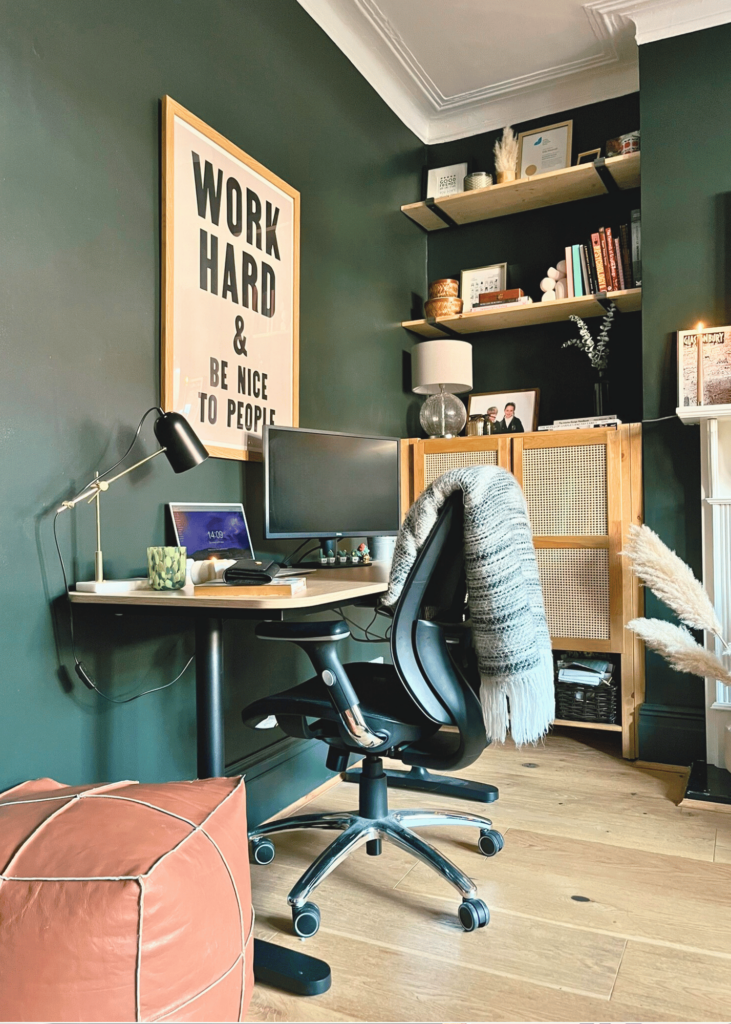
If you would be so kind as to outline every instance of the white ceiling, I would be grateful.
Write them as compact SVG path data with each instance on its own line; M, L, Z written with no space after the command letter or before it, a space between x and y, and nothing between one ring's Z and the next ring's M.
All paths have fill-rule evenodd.
M327 33L401 119L426 144L451 140L632 92L638 89L638 44L731 21L731 0L522 0L298 0L301 5Z

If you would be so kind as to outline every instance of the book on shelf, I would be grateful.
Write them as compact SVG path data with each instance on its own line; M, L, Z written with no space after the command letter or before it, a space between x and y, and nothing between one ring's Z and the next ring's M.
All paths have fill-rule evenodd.
M507 301L519 298L524 297L525 293L521 288L515 288L498 291L492 291L480 293L478 297L478 304L484 304L500 301Z
M611 415L604 416L592 417L569 420L557 420L552 423L554 424L539 426L538 431L604 428L616 428L623 422L615 416Z
M566 274L567 294L567 298L574 298L573 264L573 250L572 246L566 246L565 249Z
M640 209L631 211L630 237L631 239L631 250L632 272L635 287L640 287L642 280L641 255L641 224Z
M473 305L470 311L491 309L502 306L510 307L518 305L524 305L531 304L534 300L529 296L523 296L515 298L484 302L480 302Z
M641 286L640 210L632 212L631 223L621 225L615 229L603 226L592 232L585 243L572 244L564 249L567 268L567 294L570 298L606 292L622 291Z
M557 663L558 677L559 682L568 682L594 686L611 681L614 669L612 662L600 659L560 658Z

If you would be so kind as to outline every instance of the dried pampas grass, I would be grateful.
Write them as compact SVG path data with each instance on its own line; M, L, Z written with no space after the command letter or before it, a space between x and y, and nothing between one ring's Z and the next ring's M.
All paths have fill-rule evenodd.
M518 151L518 140L512 128L508 126L503 129L502 139L496 141L494 145L495 168L498 173L515 172L517 167Z
M675 670L703 677L714 678L726 684L731 684L731 674L716 655L698 644L687 629L662 620L655 619L637 618L628 623L628 627L640 637L648 647L662 655Z
M631 526L629 539L624 552L630 560L635 573L678 617L684 624L692 628L711 632L727 647L722 635L722 628L708 595L689 567L648 527L644 526Z

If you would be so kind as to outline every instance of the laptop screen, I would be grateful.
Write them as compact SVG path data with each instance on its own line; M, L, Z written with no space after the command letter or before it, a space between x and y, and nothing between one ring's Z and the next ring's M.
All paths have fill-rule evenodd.
M169 503L175 533L178 545L186 547L188 556L192 558L204 554L209 557L215 557L217 551L225 552L232 550L243 552L238 557L255 558L242 503L219 504L201 503Z

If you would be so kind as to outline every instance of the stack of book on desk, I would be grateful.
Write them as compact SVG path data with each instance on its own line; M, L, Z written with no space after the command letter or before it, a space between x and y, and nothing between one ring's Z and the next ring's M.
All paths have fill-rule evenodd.
M276 577L269 582L259 585L234 585L226 584L222 580L196 586L195 591L196 596L222 596L224 593L233 597L274 598L294 597L305 592L307 588L307 582L305 576L291 577Z
M614 415L597 416L571 419L556 420L550 425L545 425L537 427L539 431L579 429L606 428L616 428L623 422Z

